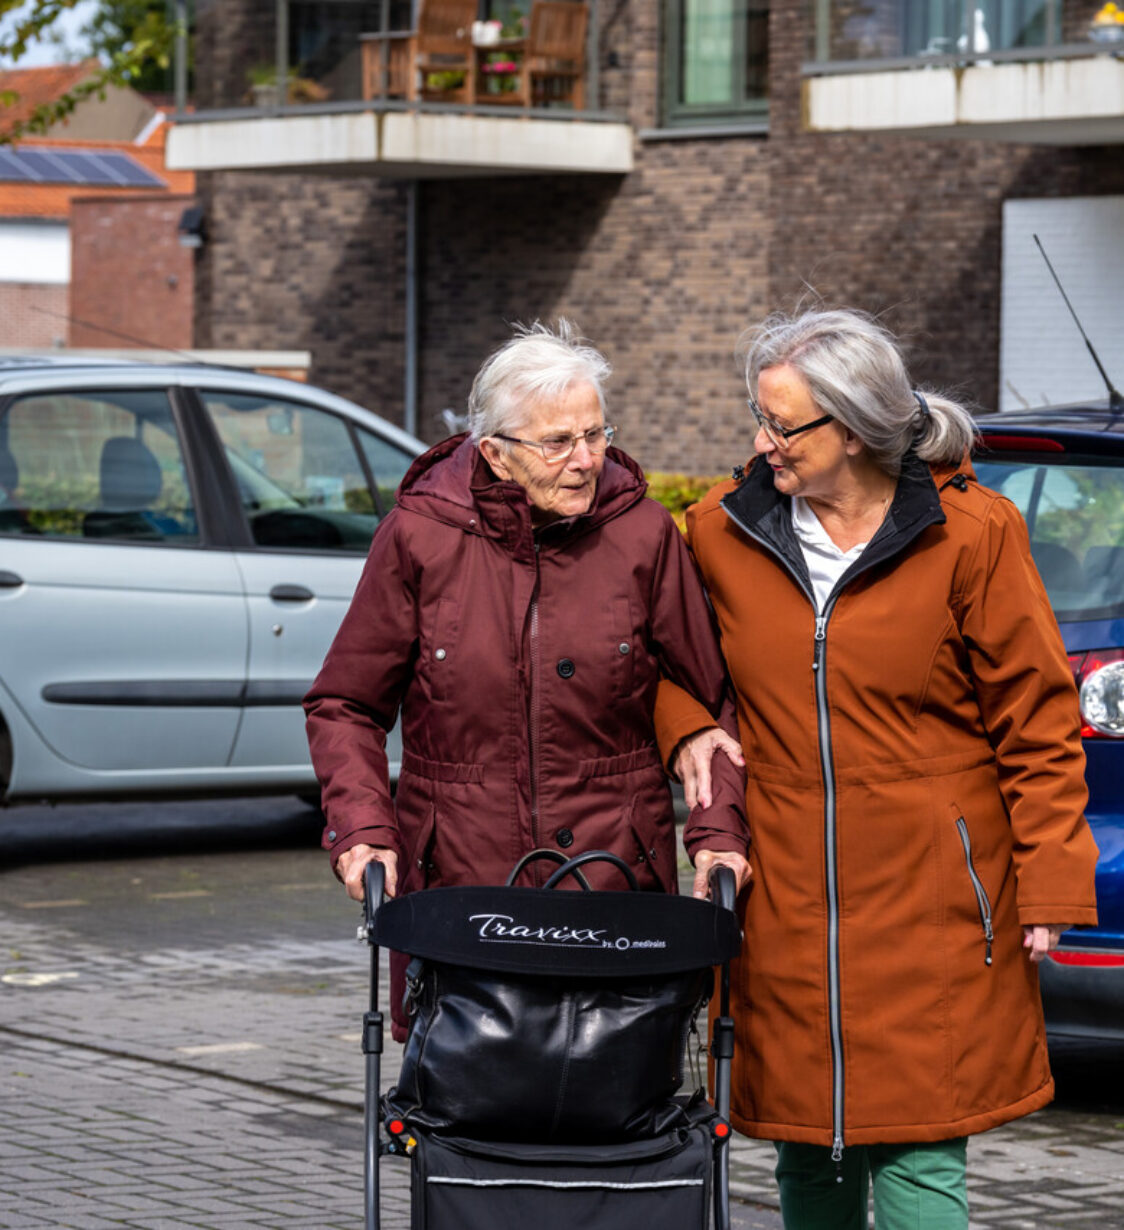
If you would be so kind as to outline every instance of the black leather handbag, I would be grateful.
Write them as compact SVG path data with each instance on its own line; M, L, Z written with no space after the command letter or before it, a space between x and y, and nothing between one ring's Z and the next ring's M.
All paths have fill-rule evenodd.
M688 1033L713 984L712 967L730 959L740 941L735 915L706 901L637 891L628 865L606 852L590 852L563 863L542 888L519 888L510 882L528 860L518 866L505 887L434 888L383 904L374 922L377 944L411 954L407 995L412 1021L397 1085L386 1097L386 1112L435 1133L495 1140L552 1143L604 1143L643 1139L672 1127L684 1112L674 1096L681 1086ZM631 880L633 892L554 892L554 885L589 861L612 861Z

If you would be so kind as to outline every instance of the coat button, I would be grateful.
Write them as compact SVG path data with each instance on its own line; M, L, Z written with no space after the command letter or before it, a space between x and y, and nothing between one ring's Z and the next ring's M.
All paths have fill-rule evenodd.
M329 841L334 841L337 835L335 830L331 830L327 833L327 837Z
M630 651L631 647L628 642L621 642L618 647L619 653L622 655L627 655Z
M439 661L445 660L448 652L443 648L438 648L435 652L434 656Z
M558 845L563 848L569 848L573 843L574 837L571 831L566 828L562 828L557 833L556 838Z
M562 658L558 663L556 668L559 675L564 679L569 679L574 675L576 668L572 660L568 658Z

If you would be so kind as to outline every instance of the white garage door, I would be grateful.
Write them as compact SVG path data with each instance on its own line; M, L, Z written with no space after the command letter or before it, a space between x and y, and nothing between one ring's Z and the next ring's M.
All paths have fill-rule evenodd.
M1032 237L1037 234L1089 338L1115 387L1124 388L1124 195L1043 200L1008 200L1003 207L1003 238L999 409L1010 410L1105 397L1106 387Z

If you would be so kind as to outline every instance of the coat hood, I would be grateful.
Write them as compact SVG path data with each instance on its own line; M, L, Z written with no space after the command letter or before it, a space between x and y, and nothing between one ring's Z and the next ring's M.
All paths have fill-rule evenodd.
M466 532L514 541L531 534L530 505L520 484L496 477L466 432L439 443L414 461L398 489L398 503L405 509L461 528ZM621 449L609 448L590 511L552 524L539 532L554 537L586 532L617 516L642 498L648 486L641 467Z

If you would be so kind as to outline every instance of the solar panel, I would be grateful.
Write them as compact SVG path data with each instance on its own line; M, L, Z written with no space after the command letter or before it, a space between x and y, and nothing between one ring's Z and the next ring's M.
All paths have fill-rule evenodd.
M111 152L21 146L15 149L0 148L0 182L13 182L124 187L167 187L166 182L130 156L120 152Z
M11 182L24 182L28 177L22 165L11 150L0 147L0 181Z

